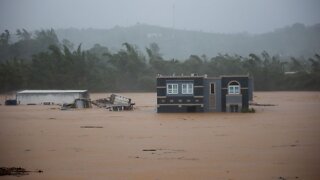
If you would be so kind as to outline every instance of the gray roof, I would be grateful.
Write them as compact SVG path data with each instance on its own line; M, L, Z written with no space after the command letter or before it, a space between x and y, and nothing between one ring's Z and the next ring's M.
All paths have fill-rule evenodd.
M34 93L83 93L88 91L86 90L25 90L17 92L17 93L21 94L25 93L26 94L31 93L29 94Z

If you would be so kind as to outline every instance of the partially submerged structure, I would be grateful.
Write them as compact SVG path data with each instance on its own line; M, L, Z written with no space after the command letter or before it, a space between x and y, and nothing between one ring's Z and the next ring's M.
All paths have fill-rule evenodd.
M75 99L73 103L63 103L61 107L61 111L62 110L76 109L74 108L78 109L89 108L93 107L91 105L91 101L90 99L82 98L77 98L79 99Z
M251 101L253 97L253 78L241 75L225 76L215 77L199 76L196 74L192 74L189 76L166 76L158 75L157 80L157 112L161 113L162 112L240 112L241 110L245 110L249 108L249 101Z
M25 90L23 91L17 92L16 97L18 105L19 104L26 104L24 105L31 104L61 104L59 105L74 103L76 99L90 99L89 94L87 90Z
M129 98L115 94L111 94L110 97L96 100L91 103L101 108L105 108L110 110L111 111L118 111L129 110L133 110L133 106L136 104L132 102L131 98Z

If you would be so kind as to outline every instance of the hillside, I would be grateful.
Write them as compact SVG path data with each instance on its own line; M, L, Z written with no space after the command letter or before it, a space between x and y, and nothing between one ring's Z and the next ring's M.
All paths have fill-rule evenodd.
M60 40L67 39L76 45L82 43L83 48L87 49L91 48L95 44L106 46L111 50L116 51L120 49L122 43L126 42L137 45L142 50L153 42L158 44L164 57L167 58L173 58L184 59L188 57L192 54L200 55L204 54L210 57L225 53L246 56L250 53L260 53L265 50L271 54L277 54L281 56L303 56L308 57L312 56L316 53L320 53L320 24L309 26L297 23L297 24L279 29L263 34L250 34L246 33L232 34L226 34L202 32L198 31L179 30L143 24L138 24L134 26L126 27L115 27L111 29L76 29L72 28L66 29L56 29L56 34Z

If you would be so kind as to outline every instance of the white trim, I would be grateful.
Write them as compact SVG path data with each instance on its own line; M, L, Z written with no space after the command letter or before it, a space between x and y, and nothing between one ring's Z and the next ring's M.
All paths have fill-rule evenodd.
M204 98L204 96L194 96L194 98Z
M180 106L178 105L183 106L202 106L205 104L158 104L158 106Z
M182 94L189 94L187 95L193 94L193 83L184 83L181 85L182 89Z
M239 89L248 89L248 87L242 87ZM220 88L226 90L229 88Z
M221 75L219 76L220 78L227 77L248 77L249 79L249 76L247 75Z
M241 87L239 82L234 80L232 82L231 80L228 84L228 94L232 94L233 95L237 94L241 94ZM236 83L239 85L229 85L232 83Z
M178 94L179 92L178 84L174 83L167 83L166 88L167 86L167 90L166 93L171 95L172 94ZM171 86L171 88L168 87Z
M157 96L157 98L167 98L167 96Z
M17 92L19 94L26 94L41 93L83 93L88 91L86 90L25 90Z

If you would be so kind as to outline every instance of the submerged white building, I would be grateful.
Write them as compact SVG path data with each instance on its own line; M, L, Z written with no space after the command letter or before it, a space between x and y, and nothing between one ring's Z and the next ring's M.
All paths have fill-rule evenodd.
M22 91L18 91L16 97L18 105L19 104L43 104L45 103L56 104L73 103L75 99L79 99L83 98L87 99L90 98L87 90L24 90Z

